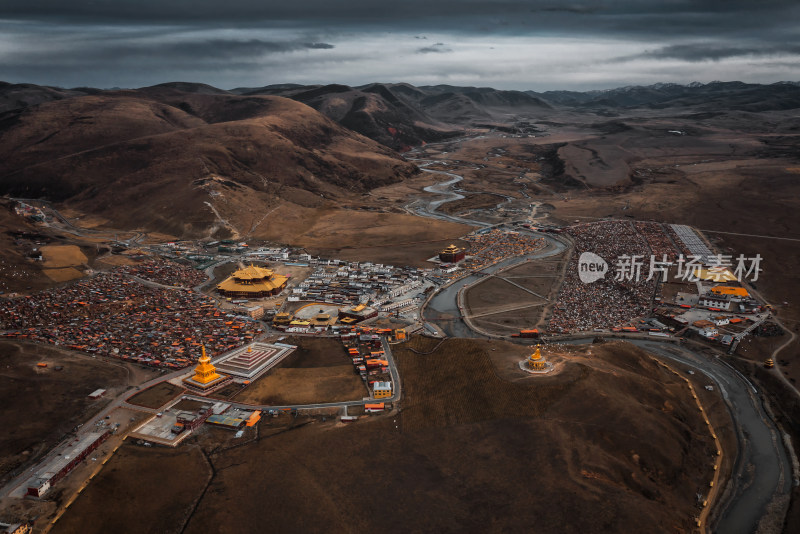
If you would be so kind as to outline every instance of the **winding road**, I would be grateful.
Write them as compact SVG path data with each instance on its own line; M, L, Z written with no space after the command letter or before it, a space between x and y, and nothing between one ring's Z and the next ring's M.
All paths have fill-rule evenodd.
M473 331L463 319L463 313L459 304L459 294L471 286L483 280L486 276L516 265L522 264L532 260L542 259L560 254L567 246L564 242L544 234L535 234L539 237L545 238L548 243L543 249L528 255L512 257L479 270L441 289L433 295L424 307L422 314L425 320L437 324L449 337L486 337Z
M712 381L727 405L736 429L738 444L730 488L723 500L712 504L719 512L714 531L726 534L742 534L754 532L775 496L788 496L793 482L792 465L779 431L765 409L757 388L745 377L720 358L710 358L694 352L687 347L653 340L628 340L634 344L661 358L692 368ZM449 337L483 337L472 330L464 320L459 303L461 293L485 277L507 267L556 255L566 249L568 245L550 235L535 234L548 240L547 246L533 254L513 257L484 268L442 288L430 298L423 308L421 317L438 325ZM464 198L452 188L464 178L455 173L428 169L422 171L446 176L447 180L424 188L426 192L434 194L437 198L416 200L405 208L420 216L486 228L492 224L441 213L438 209L443 203ZM287 406L255 406L232 402L236 406L252 409L275 409L290 408L307 409L361 405L368 401L358 401ZM384 348L395 390L387 401L398 401L402 394L400 377L388 343L384 339ZM114 400L89 421L100 419L118 407L127 407L127 392ZM31 476L29 471L23 473L0 489L0 496L7 495ZM141 385L141 389L186 373L182 370L160 376ZM88 424L78 431L78 436L90 431L92 426ZM583 339L574 343L589 343L592 339ZM72 226L66 219L58 219L65 225Z
M792 464L778 428L765 409L757 388L744 376L720 358L710 358L694 352L687 347L653 340L629 339L628 341L659 357L690 367L713 381L727 406L736 430L738 446L731 479L732 485L723 500L711 504L718 512L713 531L728 534L748 534L756 531L774 498L790 495L793 481ZM429 299L421 314L425 320L437 324L449 337L485 337L473 331L465 321L460 305L460 294L486 276L509 266L558 254L569 245L543 234L549 245L537 253L511 258L485 268L442 288ZM455 173L422 169L448 176L449 180L428 187L424 190L441 196L419 207L420 201L416 201L412 211L422 216L473 225L477 222L436 211L445 202L464 198L449 189L462 178ZM571 343L591 343L591 338Z
M748 534L755 531L768 506L776 495L788 495L792 485L792 466L779 431L765 410L757 389L747 378L719 358L710 358L699 355L684 347L650 341L632 340L630 342L658 356L692 368L713 380L727 405L737 429L738 452L732 474L732 491L725 501L717 503L720 513L714 531L726 534Z

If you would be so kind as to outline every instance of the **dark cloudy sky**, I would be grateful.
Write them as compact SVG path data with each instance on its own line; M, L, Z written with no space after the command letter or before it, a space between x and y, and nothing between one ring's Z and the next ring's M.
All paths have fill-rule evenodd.
M341 83L355 85L375 81L488 86L519 89L585 89L660 82L735 80L767 83L783 80L800 80L800 0L613 0L578 2L523 0L409 0L394 2L367 0L0 0L0 80L65 86L136 87L171 81L196 81L224 88L282 83Z

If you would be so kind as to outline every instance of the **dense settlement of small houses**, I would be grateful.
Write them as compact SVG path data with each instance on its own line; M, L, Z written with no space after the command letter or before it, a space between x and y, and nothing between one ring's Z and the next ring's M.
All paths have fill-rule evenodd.
M169 261L152 259L139 264L123 266L118 268L118 272L136 277L163 285L175 287L190 288L197 286L208 280L207 276L204 272Z
M180 368L188 366L200 356L200 346L204 343L209 354L219 354L250 341L263 331L256 323L244 318L219 311L212 298L200 295L187 288L207 280L205 274L173 262L153 260L134 266L125 266L61 287L0 302L0 327L7 337L49 343L89 353L133 361L157 367ZM174 287L149 286L134 277L143 279Z
M576 225L568 228L568 234L574 239L575 249L567 267L564 280L558 294L548 329L554 332L585 331L597 328L606 328L623 325L631 319L648 315L655 290L656 279L647 280L648 272L643 272L640 278L617 280L613 274L589 284L580 281L578 262L582 252L591 251L603 258L613 261L617 257L637 255L647 258L654 254L660 259L663 253L673 260L678 252L667 235L663 226L656 223L635 223L620 220Z

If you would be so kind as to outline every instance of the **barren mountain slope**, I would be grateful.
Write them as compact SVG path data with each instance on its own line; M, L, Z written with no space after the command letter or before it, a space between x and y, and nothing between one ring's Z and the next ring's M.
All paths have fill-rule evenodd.
M279 97L254 96L246 97L208 92L187 92L169 85L133 91L122 91L55 101L6 114L0 121L0 192L15 196L47 198L108 219L117 228L138 228L180 235L199 235L221 221L210 206L224 200L228 212L265 210L286 200L303 205L315 205L323 195L326 199L361 192L399 180L415 172L415 167L387 148L342 127L303 104Z

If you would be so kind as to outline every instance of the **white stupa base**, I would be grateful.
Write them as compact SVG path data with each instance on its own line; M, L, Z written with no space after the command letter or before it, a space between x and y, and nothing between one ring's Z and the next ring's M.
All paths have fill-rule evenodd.
M544 362L545 366L545 369L537 370L530 369L527 364L527 359L519 362L520 369L528 373L533 374L546 374L552 371L554 368L553 364L549 362Z

